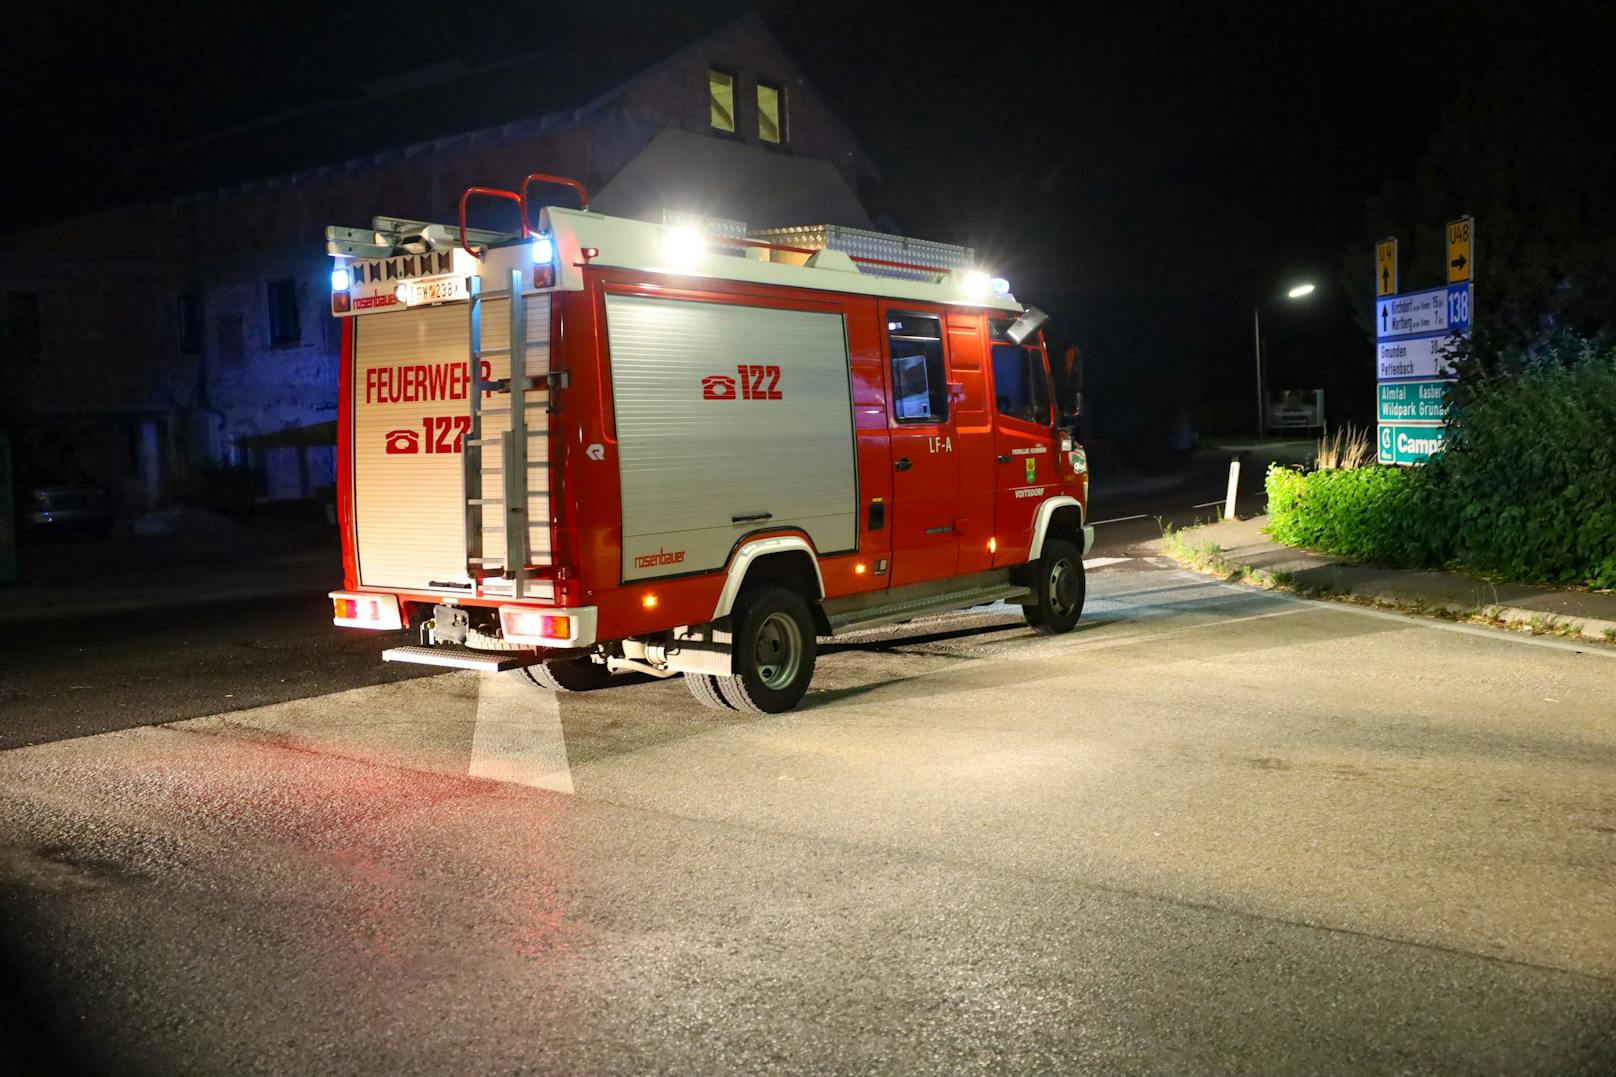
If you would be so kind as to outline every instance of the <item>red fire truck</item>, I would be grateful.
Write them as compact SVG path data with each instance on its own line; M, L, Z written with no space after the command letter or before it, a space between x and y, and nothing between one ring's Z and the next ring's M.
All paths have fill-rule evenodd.
M385 659L501 672L553 691L598 689L625 672L683 677L695 698L710 707L783 712L803 698L814 668L817 638L1001 600L1018 603L1038 631L1068 632L1083 609L1088 479L1085 453L1060 426L1041 328L1047 317L971 264L966 249L831 226L750 233L739 222L652 223L592 213L577 182L536 174L513 190L470 188L461 199L459 227L379 217L369 229L329 228L333 314L342 320L338 479L345 589L331 593L338 626L418 632L419 644L388 649ZM467 228L467 202L480 197L508 201L520 227L506 235ZM580 209L536 203L535 184L573 187Z

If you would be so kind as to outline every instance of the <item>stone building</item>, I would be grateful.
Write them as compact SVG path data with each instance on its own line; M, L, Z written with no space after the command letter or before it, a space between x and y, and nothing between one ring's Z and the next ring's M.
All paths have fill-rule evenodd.
M359 84L350 97L152 153L135 163L136 189L166 193L0 239L0 390L19 455L70 470L112 489L126 512L193 494L202 477L254 478L258 498L316 498L333 483L339 327L330 316L325 225L365 225L377 214L449 222L461 191L471 185L512 187L533 170L581 178L601 213L660 220L665 209L742 220L752 227L826 222L870 227L864 196L879 177L862 149L759 18L749 14L690 43L650 42L651 56L617 48L611 66L582 43L474 68L450 61ZM473 225L513 231L494 202Z

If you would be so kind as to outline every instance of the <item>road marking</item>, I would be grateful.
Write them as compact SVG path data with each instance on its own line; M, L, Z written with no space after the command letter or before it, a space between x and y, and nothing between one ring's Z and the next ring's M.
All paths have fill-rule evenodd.
M1093 522L1092 526L1098 526L1106 524L1136 520L1148 518L1146 513L1136 515Z
M476 720L474 730L468 775L570 794L574 789L556 697L552 692L531 688L502 673L480 674Z
M1086 569L1096 569L1133 560L1133 558L1122 556L1113 556L1111 557L1097 557L1085 559L1082 563Z
M1225 504L1225 500L1219 498L1219 500L1193 505L1192 507L1197 509L1217 506Z

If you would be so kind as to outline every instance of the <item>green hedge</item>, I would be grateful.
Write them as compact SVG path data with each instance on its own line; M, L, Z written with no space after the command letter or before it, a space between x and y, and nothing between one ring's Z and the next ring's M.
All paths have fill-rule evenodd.
M1318 471L1307 474L1275 466L1267 475L1269 533L1281 543L1364 559L1415 567L1427 567L1442 563L1446 549L1432 525L1429 486L1418 473L1400 468L1375 466L1349 470Z
M1550 355L1511 377L1460 386L1446 451L1426 466L1408 469L1375 466L1345 471L1298 472L1273 467L1267 479L1271 536L1284 543L1400 566L1427 567L1451 564L1510 579L1616 588L1616 349L1582 346L1572 355Z

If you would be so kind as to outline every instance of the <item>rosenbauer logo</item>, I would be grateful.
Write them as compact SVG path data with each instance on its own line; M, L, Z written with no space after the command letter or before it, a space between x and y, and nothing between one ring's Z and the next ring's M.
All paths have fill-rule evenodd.
M747 364L738 364L736 378L725 375L714 374L701 377L702 396L704 400L783 400L783 393L780 389L781 369L779 365Z
M665 551L660 548L656 553L636 556L634 560L635 568L640 569L653 568L668 565L683 564L685 557L685 551L681 550L670 552Z

